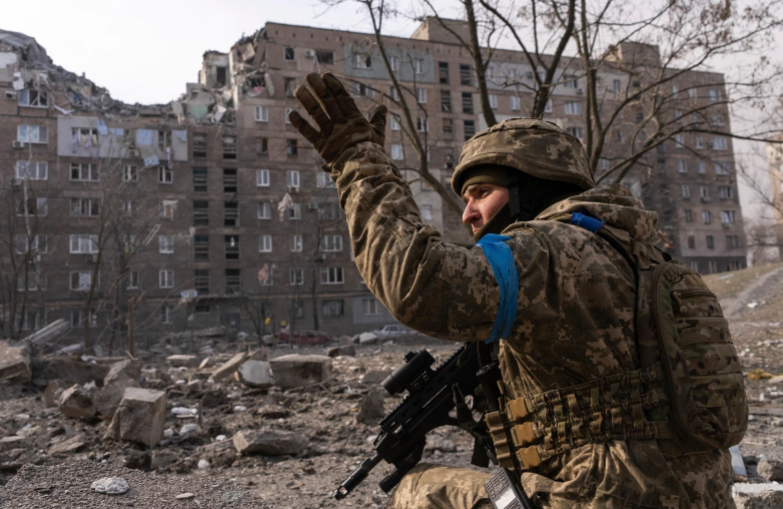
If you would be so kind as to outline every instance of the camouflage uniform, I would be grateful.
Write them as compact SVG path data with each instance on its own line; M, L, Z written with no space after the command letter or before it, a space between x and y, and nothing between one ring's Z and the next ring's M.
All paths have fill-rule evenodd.
M515 258L520 284L516 324L511 335L500 343L500 364L509 399L523 397L636 368L634 305L636 291L633 271L618 251L599 236L579 227L553 220L565 213L582 212L605 221L630 250L640 250L651 258L660 257L650 246L656 237L657 214L646 210L623 186L613 185L590 190L549 207L533 221L512 224L503 232ZM344 151L331 167L348 223L356 264L371 291L401 323L438 338L467 342L488 338L499 306L499 289L484 252L444 242L439 232L422 221L408 186L381 145L364 141ZM545 508L734 508L729 486L732 470L728 450L676 457L664 457L656 440L612 440L583 446L546 460L521 478L527 494ZM406 509L452 507L463 509L491 507L481 486L486 475L469 470L421 465L402 480L389 506ZM545 164L575 153L572 147L543 144L530 164Z

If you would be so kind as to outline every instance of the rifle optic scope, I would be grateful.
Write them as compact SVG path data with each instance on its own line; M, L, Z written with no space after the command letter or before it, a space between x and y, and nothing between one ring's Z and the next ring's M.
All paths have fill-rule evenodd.
M410 384L416 382L421 374L431 370L427 369L436 361L427 350L421 350L417 352L408 352L404 358L405 362L394 371L382 384L389 394L393 396L409 388Z

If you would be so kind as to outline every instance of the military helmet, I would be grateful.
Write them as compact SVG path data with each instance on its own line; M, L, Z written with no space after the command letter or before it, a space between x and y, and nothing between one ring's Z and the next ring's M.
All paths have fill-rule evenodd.
M511 118L475 135L465 143L459 162L452 178L452 188L458 196L462 196L462 188L467 172L471 169L481 165L498 165L515 169L535 177L548 180L567 182L586 190L594 187L595 183L589 168L587 156L581 143L575 136L551 122L530 118Z

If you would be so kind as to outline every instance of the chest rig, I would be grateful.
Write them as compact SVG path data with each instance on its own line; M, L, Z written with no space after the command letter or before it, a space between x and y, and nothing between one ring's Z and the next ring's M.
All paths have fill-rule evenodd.
M741 441L747 428L748 412L741 366L725 319L717 299L696 272L647 245L635 245L630 238L617 238L625 233L605 226L603 221L582 214L568 214L556 219L582 227L602 237L620 253L634 270L637 285L635 315L636 340L639 356L638 369L588 380L581 384L512 399L508 397L502 382L497 379L497 404L490 405L485 420L499 465L518 472L538 467L542 462L584 445L612 440L657 440L664 455L675 456L731 447ZM487 342L495 346L509 336L516 315L516 294L503 296L509 283L498 278L501 289L501 305L493 332ZM506 257L498 257L499 246L484 250L496 275L517 276L502 266L513 256L505 243ZM639 256L645 249L654 256ZM509 309L513 295L513 314ZM508 314L501 319L501 311Z

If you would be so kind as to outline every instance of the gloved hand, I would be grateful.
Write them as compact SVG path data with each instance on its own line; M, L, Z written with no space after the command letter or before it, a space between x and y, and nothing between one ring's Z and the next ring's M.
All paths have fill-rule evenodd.
M320 76L316 73L308 73L305 79L312 89L316 97L304 86L299 86L295 92L296 96L319 127L320 131L314 128L294 110L289 115L289 120L299 132L313 145L325 162L325 170L330 172L332 165L344 151L362 142L370 141L383 145L385 140L385 129L387 108L382 104L375 109L370 121L367 121L343 86L332 73L325 73Z

